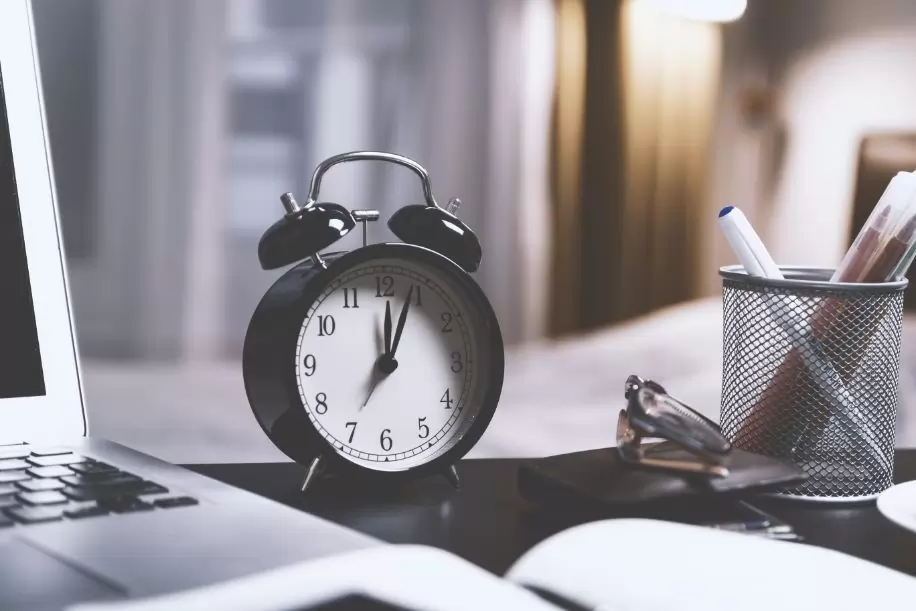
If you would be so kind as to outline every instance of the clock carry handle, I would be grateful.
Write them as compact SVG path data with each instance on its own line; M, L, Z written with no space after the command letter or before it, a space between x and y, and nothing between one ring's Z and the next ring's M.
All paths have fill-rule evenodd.
M324 160L316 167L311 180L306 207L316 204L318 199L322 179L325 173L334 165L356 161L380 161L394 163L411 169L421 180L424 196L427 206L431 207L440 208L433 195L428 173L424 167L414 160L394 153L370 151L355 151L336 155Z
M427 171L416 161L393 153L366 151L354 151L333 156L320 163L313 174L306 203L301 206L289 192L280 197L287 214L264 233L259 244L259 259L263 269L274 269L309 257L323 267L324 263L318 253L354 229L357 220L374 220L378 215L373 211L352 212L340 204L317 201L323 176L334 165L354 161L380 161L398 164L413 170L420 177L426 204L406 205L397 210L388 221L389 229L404 242L428 248L446 257L468 272L476 271L479 267L482 253L478 238L470 228L456 216L461 202L456 197L444 210L434 199Z
M468 272L476 271L479 267L482 253L478 238L470 228L456 216L461 203L457 198L450 200L446 209L440 206L433 195L429 175L425 168L414 160L394 153L369 151L354 151L330 157L318 165L313 175L305 208L322 204L317 203L322 177L334 165L355 161L379 161L392 163L410 168L420 179L426 204L406 205L396 211L388 221L389 229L404 242L428 248L450 259Z

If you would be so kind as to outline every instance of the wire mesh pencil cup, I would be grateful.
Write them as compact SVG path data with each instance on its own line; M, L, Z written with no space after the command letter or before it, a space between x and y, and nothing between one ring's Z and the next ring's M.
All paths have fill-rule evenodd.
M790 460L807 472L809 478L798 486L778 491L782 495L818 501L859 501L872 499L892 485L903 301L907 280L877 284L829 284L832 269L784 267L785 281L748 276L740 265L720 268L723 285L723 384L720 421L723 433L737 448Z

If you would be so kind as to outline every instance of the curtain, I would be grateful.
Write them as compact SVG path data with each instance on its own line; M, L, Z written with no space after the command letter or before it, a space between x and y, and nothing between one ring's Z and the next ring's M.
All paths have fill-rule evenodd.
M554 87L555 34L553 0L489 0L490 75L489 79L488 166L485 200L482 204L486 214L483 224L488 230L484 243L484 261L481 272L485 290L499 318L504 341L509 344L540 339L547 333L550 253L549 243L550 207L548 160L550 152L549 138Z
M61 12L56 0L35 0L38 35L65 235L73 251L68 268L83 357L173 361L207 361L238 358L249 318L262 294L282 271L261 271L256 258L258 238L282 213L277 195L290 189L301 197L317 162L333 153L359 149L390 150L414 157L429 170L437 197L443 202L454 196L462 198L461 217L480 235L485 259L476 277L494 306L508 344L541 337L546 332L549 254L548 138L553 90L553 0L389 0L323 0L311 2L258 0L86 0ZM321 195L354 207L380 208L384 220L400 205L418 202L419 184L411 173L381 164L351 164L328 174ZM384 221L369 226L370 242L393 240ZM362 232L352 232L334 247L344 250L359 246Z
M557 70L552 145L553 242L550 329L554 335L577 332L620 321L700 295L699 275L703 243L715 229L711 220L714 209L706 194L710 163L710 146L721 53L720 33L716 26L665 16L644 0L557 0Z
M71 292L83 357L172 359L181 354L206 352L219 332L221 275L210 270L222 254L216 239L224 217L222 183L223 55L225 3L220 0L126 0L71 3L44 0L35 2L36 37L41 63L54 161L65 238L75 244L75 256L67 256Z

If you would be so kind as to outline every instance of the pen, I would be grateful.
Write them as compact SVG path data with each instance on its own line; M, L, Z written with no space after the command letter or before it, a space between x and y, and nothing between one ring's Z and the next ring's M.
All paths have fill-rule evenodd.
M891 180L862 229L847 252L831 279L832 282L864 282L866 274L871 275L874 260L882 245L881 241L887 228L892 228L900 216L905 213L916 192L916 174L909 172L898 172ZM869 281L884 282L887 278L883 279Z
M772 279L783 279L783 275L765 247L762 241L740 209L733 206L726 206L720 210L718 217L719 226L743 267L749 275L760 276Z
M901 228L884 241L881 248L861 275L861 282L881 283L894 280L901 269L905 273L913 257L913 251L916 245L916 211L907 210L908 217ZM856 312L848 312L844 307L834 307L832 322L821 329L822 333L829 334L835 333L838 328L844 328L842 348L834 345L827 355L840 362L840 374L846 379L853 374L879 319L872 316L872 322L856 320Z
M838 372L844 381L852 377L882 316L872 316L860 321L861 310L827 300L815 316L818 327L819 335L826 340L822 343L826 346L825 362L838 363ZM893 280L901 267L904 274L912 259L912 252L916 246L916 214L907 209L910 215L902 227L885 240L874 240L879 243L877 252L868 258L868 263L853 281L873 283L881 283ZM838 416L859 428L858 436L875 450L877 437L870 419L852 402L838 412L834 410L834 417ZM813 418L813 426L809 433L816 433L801 443L801 447L818 442L821 433L827 425L828 419L827 414L820 414L820 418ZM831 341L830 337L840 332L843 341Z
M902 265L904 273L912 259L905 261L916 243L916 216L913 209L914 195L916 191L916 174L900 171L889 184L868 220L844 258L833 277L832 281L882 283L893 279ZM838 371L844 381L853 376L879 319L859 320L860 310L848 307L848 303L828 299L815 314L812 323L812 328L824 341L826 361L839 363ZM875 436L864 413L853 403L849 403L843 411L833 413L861 427L862 439L873 446ZM813 432L820 433L828 422L827 413L813 420ZM837 333L843 333L842 342L830 340ZM809 440L816 444L818 434Z
M910 266L916 258L916 240L910 246L908 250L893 272L890 280L895 281L902 280L906 275Z

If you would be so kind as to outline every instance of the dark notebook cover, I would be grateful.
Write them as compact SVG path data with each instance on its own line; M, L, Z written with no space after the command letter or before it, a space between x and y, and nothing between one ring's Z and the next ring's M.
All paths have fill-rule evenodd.
M673 506L674 500L684 505L694 502L704 503L717 498L734 497L747 493L771 491L803 481L806 477L803 471L787 461L733 449L724 464L731 472L725 478L676 473L632 465L623 461L615 448L606 448L525 461L520 468L518 482L521 496L534 504L568 512L572 510L624 515L643 514L646 507ZM660 443L658 449L672 458L695 460L692 456L669 442Z

